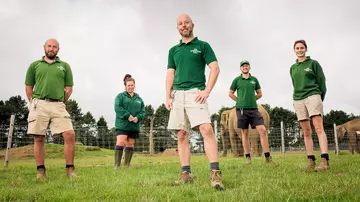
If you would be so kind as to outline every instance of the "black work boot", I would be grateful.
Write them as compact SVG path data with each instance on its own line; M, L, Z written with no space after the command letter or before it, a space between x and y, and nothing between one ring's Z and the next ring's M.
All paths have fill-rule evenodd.
M129 168L130 167L130 163L132 158L133 152L133 150L125 150L125 159L124 164L126 168Z
M114 168L115 170L119 169L121 163L121 159L123 154L123 150L115 150L115 164Z

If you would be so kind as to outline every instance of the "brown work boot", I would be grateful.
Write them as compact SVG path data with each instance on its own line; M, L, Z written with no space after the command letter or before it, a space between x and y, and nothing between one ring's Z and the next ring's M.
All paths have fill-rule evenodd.
M308 159L308 163L305 167L306 170L314 170L315 168L316 163L315 162L313 159L309 158Z
M251 164L251 158L250 157L246 157L245 162L245 164L249 164L247 165Z
M222 175L220 170L212 170L210 174L211 182L211 187L215 188L217 190L224 190L224 185L222 183Z
M191 173L186 171L183 171L180 176L178 180L172 182L174 183L171 184L176 185L181 185L187 183L191 183L193 182L193 178Z
M279 166L279 164L273 161L271 156L267 157L266 156L265 163L266 163L270 165L277 166L275 167Z
M66 169L66 173L67 177L72 178L77 178L78 177L75 172L75 167L69 167L67 168Z
M40 180L46 180L47 178L46 173L46 169L44 168L38 168L37 171L37 177L36 178Z
M320 164L315 168L315 171L324 171L329 169L329 163L327 159L325 158L321 158Z

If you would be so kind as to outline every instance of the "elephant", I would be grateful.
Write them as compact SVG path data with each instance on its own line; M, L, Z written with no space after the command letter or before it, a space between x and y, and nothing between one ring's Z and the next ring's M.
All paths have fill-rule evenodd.
M243 156L243 148L241 138L241 132L237 125L237 120L236 109L235 107L231 109L223 111L221 115L221 123L220 121L221 129L221 134L223 146L223 156L227 156L227 139L225 135L227 131L229 133L230 143L232 152L235 157ZM250 146L251 144L251 156L260 156L259 147L259 134L256 129L252 129L250 125L248 131ZM258 109L264 121L264 124L267 130L269 130L270 122L270 117L268 113L264 107L260 104L258 104ZM234 135L237 134L237 136Z
M230 110L226 110L221 113L220 128L220 132L222 140L223 152L223 156L227 156L227 150L228 140L230 139L230 143L232 152L235 157L243 156L243 151L242 142L239 136L235 136L234 133L234 128L231 122L230 121L230 115L233 110L231 108ZM229 138L228 139L228 135L231 137ZM231 128L231 130L228 129Z
M348 146L351 153L354 154L354 150L355 151L360 154L360 118L356 118L354 119L349 121L341 125L338 125L336 128L337 135L339 140L342 140L346 135L348 138Z

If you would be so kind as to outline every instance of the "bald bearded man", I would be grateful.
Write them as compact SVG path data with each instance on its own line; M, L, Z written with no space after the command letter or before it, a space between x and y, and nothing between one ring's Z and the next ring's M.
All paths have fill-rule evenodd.
M28 129L27 133L33 135L34 135L34 155L37 167L37 179L46 179L45 156L45 151L44 146L47 126L50 126L51 133L54 135L62 135L64 139L64 153L66 161L66 175L71 178L76 177L74 164L75 144L75 134L69 114L66 109L65 103L72 94L73 78L72 72L69 64L61 60L57 55L60 48L59 43L56 39L48 39L44 46L45 56L31 64L27 70L25 82L26 94L29 101Z
M216 82L220 70L217 61L215 54L211 47L207 42L199 40L193 33L194 24L191 18L185 14L181 14L177 20L177 28L181 38L180 42L169 50L166 83L166 106L170 113L168 125L168 129L175 130L178 137L178 152L182 168L179 179L173 182L174 186L193 182L190 165L189 132L191 128L195 130L199 130L204 139L205 151L210 163L210 178L211 186L218 190L224 190L224 186L222 183L222 174L219 167L218 151L217 142L213 132L207 100ZM210 68L209 80L206 85L205 69L206 65Z

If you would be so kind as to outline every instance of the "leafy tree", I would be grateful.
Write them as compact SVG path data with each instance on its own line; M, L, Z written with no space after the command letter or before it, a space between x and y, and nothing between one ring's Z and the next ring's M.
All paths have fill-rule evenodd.
M112 141L113 141L115 136L112 136L112 135L109 130L108 127L107 123L104 117L102 116L100 116L100 117L96 124L97 126L97 136L100 147L106 148L110 148L115 145L111 144L108 143Z
M156 152L161 152L165 150L166 148L175 146L176 144L176 138L177 140L176 134L173 133L173 131L169 131L167 130L167 126L169 118L170 111L166 108L165 104L161 104L156 110L154 117L154 148Z
M142 122L142 126L148 128L146 127L150 127L150 121L151 123L150 117L151 119L154 115L154 108L150 105L146 105L145 108L145 114L144 118Z
M9 125L10 120L11 110L9 106L5 105L5 104L1 99L0 102L0 125Z
M350 116L345 112L341 110L332 110L324 116L324 128L327 129L333 129L333 124L340 125L350 120Z
M268 104L262 104L262 105L270 115L271 112L271 106Z
M297 140L298 133L294 133L294 130L299 127L298 126L297 118L295 112L280 107L269 108L270 114L269 112L270 118L270 127L271 133L270 131L269 137L270 145L277 147L281 146L281 138L279 138L281 133L281 121L283 121L284 131L285 147L287 147L288 146L290 142L294 142L294 139Z
M270 110L270 119L271 119L270 123L270 127L277 128L279 128L281 124L280 125L281 121L283 121L284 127L287 128L293 128L297 126L297 118L295 112L285 109L281 107L275 107Z
M27 123L27 119L29 111L28 112L27 103L24 99L22 99L20 95L16 95L18 96L13 96L9 98L9 100L0 103L0 110L1 124L9 124L9 122L11 114L15 114L15 124L18 125L26 125Z
M170 111L166 108L165 104L161 104L156 110L155 115L155 119L154 124L156 128L159 128L166 129L167 127L168 122L169 118Z
M83 115L79 106L79 105L76 100L71 99L66 102L66 108L68 112L69 113L73 123L74 127L80 126L82 123L82 119Z

